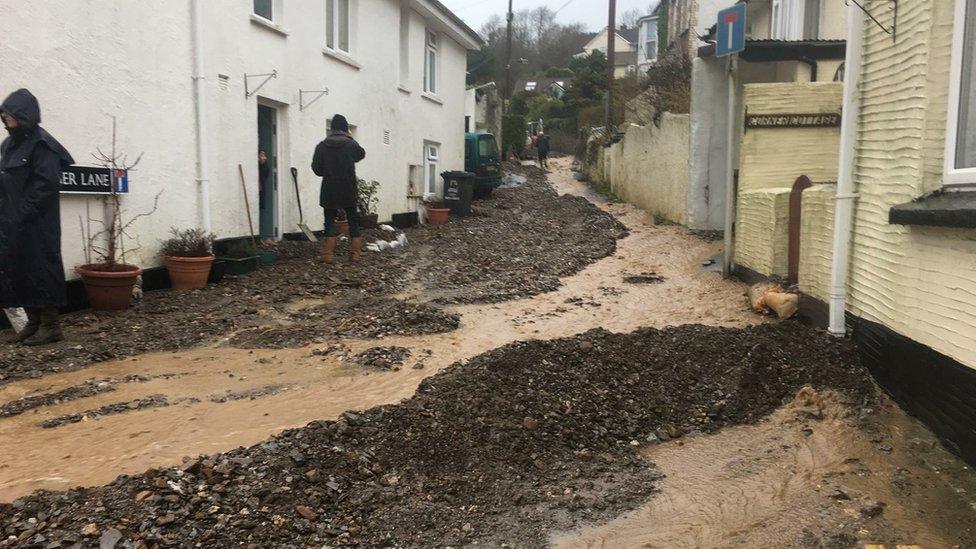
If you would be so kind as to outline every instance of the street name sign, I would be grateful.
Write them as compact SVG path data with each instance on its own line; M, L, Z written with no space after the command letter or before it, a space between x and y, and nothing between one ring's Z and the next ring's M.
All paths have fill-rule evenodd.
M129 190L129 184L127 170L117 169L113 174L111 168L72 165L62 172L60 183L60 192L64 194L86 194L105 195L113 193L113 182L115 193L126 194Z

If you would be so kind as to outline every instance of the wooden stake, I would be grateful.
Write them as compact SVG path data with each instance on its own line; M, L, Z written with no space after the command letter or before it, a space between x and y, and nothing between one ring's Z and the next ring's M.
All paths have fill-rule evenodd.
M245 182L244 170L242 164L239 164L239 172L246 209L249 226L250 236L251 236L252 246L257 247L254 231L247 190Z

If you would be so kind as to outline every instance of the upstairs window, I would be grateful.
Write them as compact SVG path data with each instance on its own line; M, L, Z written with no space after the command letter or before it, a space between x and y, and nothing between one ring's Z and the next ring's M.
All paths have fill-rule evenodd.
M537 86L537 82L531 81L533 82L527 82L525 86L525 91L527 91L531 92L536 90Z
M345 53L350 53L350 19L349 15L350 11L349 0L327 0L326 5L327 16L326 45L328 49Z
M424 78L424 91L431 94L437 94L437 73L438 51L438 34L429 30L426 33L425 69Z
M253 13L258 16L270 21L274 21L274 0L253 0Z
M658 35L657 20L653 19L644 22L644 27L645 39L643 44L644 48L644 59L649 62L656 60L658 51Z

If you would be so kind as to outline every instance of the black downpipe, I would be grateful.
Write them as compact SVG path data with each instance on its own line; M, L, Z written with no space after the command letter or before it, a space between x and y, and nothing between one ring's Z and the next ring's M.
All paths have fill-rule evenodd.
M798 61L808 65L810 68L810 82L817 82L818 70L818 65L817 61L811 58L807 57L799 57Z

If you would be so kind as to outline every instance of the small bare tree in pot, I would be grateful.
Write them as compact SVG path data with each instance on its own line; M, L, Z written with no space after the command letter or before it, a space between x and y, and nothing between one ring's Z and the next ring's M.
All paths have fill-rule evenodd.
M204 288L207 283L214 258L213 251L214 234L208 234L202 229L193 229L179 230L174 227L171 231L173 236L164 242L161 250L170 278L172 288L176 290L187 290Z
M156 195L151 209L124 221L121 199L116 182L117 175L133 170L142 158L141 154L130 164L126 156L116 150L116 120L113 116L112 127L112 153L107 154L98 149L93 156L98 163L110 170L111 181L111 193L106 197L108 202L108 220L93 219L89 213L87 225L82 224L86 245L85 252L86 264L76 267L76 271L82 278L90 305L97 310L122 310L128 308L131 302L134 286L142 271L140 267L127 263L127 255L139 249L138 244L133 248L126 249L126 241L134 239L128 232L138 219L152 215L157 209L161 192ZM92 231L92 224L102 226L99 230Z

